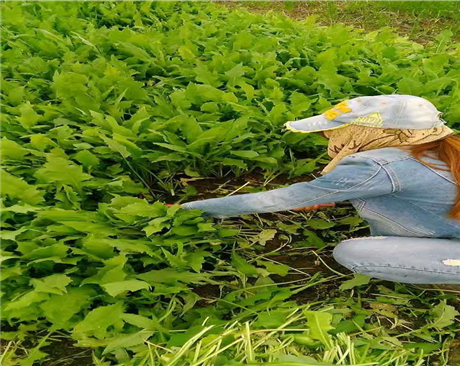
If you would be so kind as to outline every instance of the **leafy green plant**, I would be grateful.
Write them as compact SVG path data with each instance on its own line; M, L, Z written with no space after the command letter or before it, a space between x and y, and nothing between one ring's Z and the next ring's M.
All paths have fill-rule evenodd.
M224 9L207 2L2 2L2 164L1 181L2 317L5 327L1 337L10 342L1 362L26 365L45 359L54 332L64 332L80 346L94 348L94 364L154 365L299 364L338 364L421 365L427 355L443 355L456 332L455 318L459 313L444 299L420 297L404 287L394 291L382 286L378 297L320 296L299 307L300 296L314 288L335 285L349 277L335 270L310 272L273 258L282 247L270 249L271 241L297 239L288 249L327 251L328 245L361 228L361 221L343 208L333 212L339 219L301 214L287 219L248 217L242 222L227 220L216 222L198 211L166 206L162 201L181 192L179 177L234 176L261 171L267 182L284 173L296 178L315 171L324 161L325 140L321 136L294 134L282 131L283 122L321 113L340 99L361 95L399 92L424 96L446 111L445 119L454 127L460 115L458 85L458 46L451 46L448 33L441 34L444 40L435 51L399 38L389 29L365 35L344 26L318 27L311 18L299 23L273 14L269 17ZM380 283L356 278L342 284L344 292ZM412 325L414 317L423 317L423 325ZM394 328L382 326L382 319L393 322ZM187 198L196 193L189 188Z

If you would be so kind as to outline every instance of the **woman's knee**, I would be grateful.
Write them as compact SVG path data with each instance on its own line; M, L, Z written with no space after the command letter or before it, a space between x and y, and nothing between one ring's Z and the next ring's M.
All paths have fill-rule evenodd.
M377 258L382 258L384 247L381 243L377 244L372 239L383 239L386 237L367 237L365 238L356 238L343 241L336 246L333 251L333 256L336 261L346 267L352 270L357 266L359 266L365 263L374 262Z
M337 245L334 250L333 255L336 261L354 272L360 273L381 279L406 283L460 284L460 267L457 263L457 257L460 261L460 242L446 239L434 238L394 237L365 237L346 240Z

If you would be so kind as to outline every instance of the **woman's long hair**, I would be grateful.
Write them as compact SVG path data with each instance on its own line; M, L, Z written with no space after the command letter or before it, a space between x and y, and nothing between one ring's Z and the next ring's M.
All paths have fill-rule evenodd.
M424 144L409 146L409 150L416 159L433 168L446 171L450 171L458 186L457 195L453 206L447 216L453 219L460 220L460 135L451 135L442 139ZM430 157L429 154L433 155L434 152L436 158L446 163L448 167L446 170L439 167L422 160L423 157Z

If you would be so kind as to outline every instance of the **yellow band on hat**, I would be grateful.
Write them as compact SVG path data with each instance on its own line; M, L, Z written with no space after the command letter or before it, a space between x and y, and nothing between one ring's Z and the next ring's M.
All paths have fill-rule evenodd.
M296 121L288 121L290 122L286 122L284 125L285 128L292 132L301 133L306 133L319 132L324 131L337 129L345 127L349 125L350 124L345 124L335 127L324 129L319 130L315 130L307 131L297 130L290 126L291 123Z

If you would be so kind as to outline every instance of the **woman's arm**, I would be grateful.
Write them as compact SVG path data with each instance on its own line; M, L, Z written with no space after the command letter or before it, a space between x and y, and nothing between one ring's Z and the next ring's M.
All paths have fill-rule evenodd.
M301 207L360 198L373 197L392 193L394 188L390 179L382 165L368 158L354 155L349 155L341 160L334 170L327 174L310 182L300 182L287 187L259 193L247 194L189 202L182 205L185 209L197 209L204 210L208 215L221 218L253 213L263 213L290 210Z

